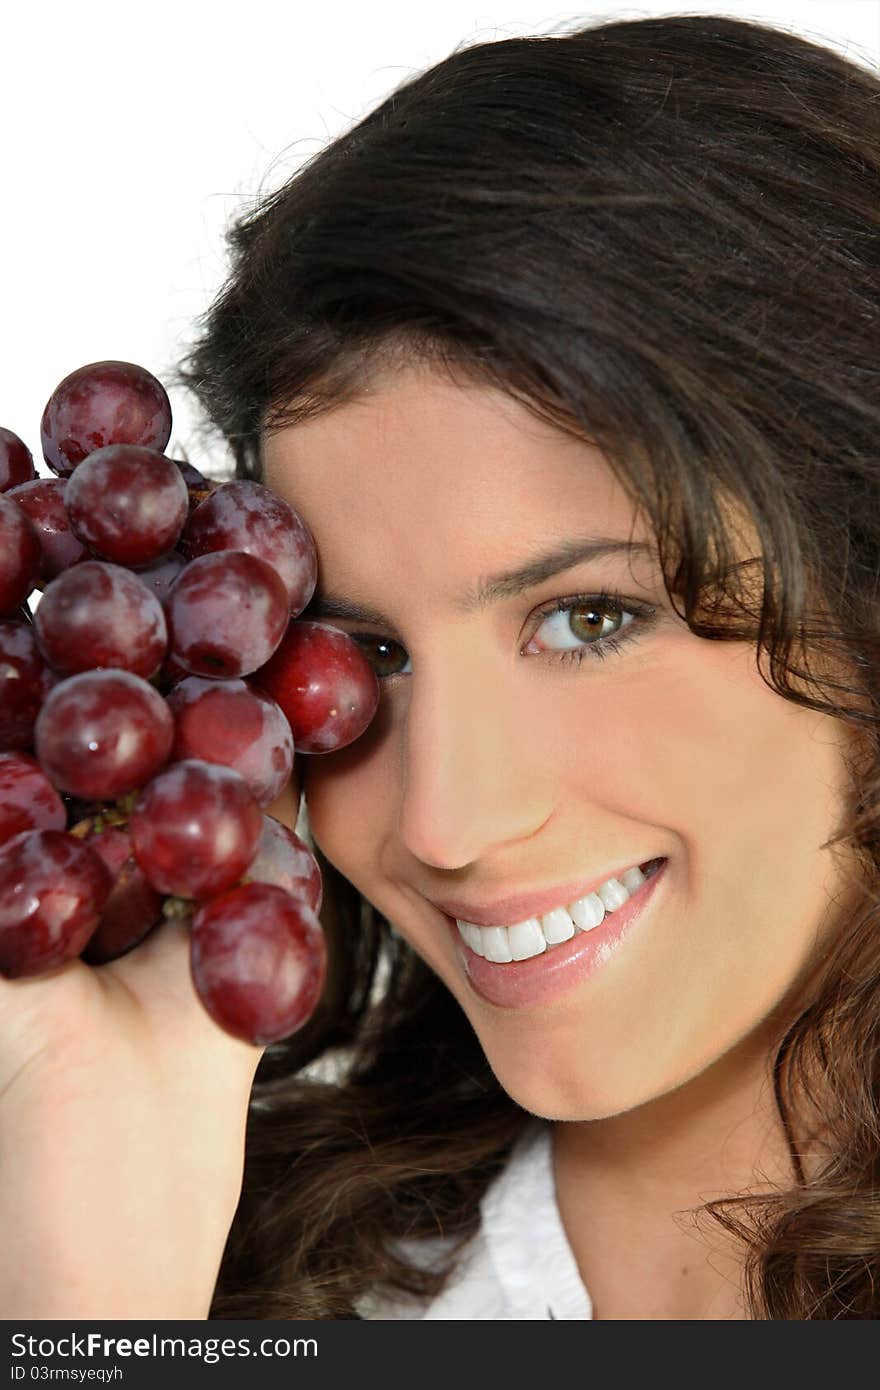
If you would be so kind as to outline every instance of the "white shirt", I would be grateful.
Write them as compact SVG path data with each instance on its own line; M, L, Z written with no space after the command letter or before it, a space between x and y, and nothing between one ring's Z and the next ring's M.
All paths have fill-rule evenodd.
M547 1122L536 1122L519 1138L503 1170L488 1187L481 1202L481 1227L461 1256L445 1290L433 1299L418 1299L401 1294L364 1296L357 1304L359 1314L368 1319L485 1320L583 1320L592 1318L592 1303L580 1275L561 1222L556 1199L552 1160L551 1127ZM398 1247L429 1267L433 1256L448 1248L449 1239L438 1238L422 1241L400 1241Z

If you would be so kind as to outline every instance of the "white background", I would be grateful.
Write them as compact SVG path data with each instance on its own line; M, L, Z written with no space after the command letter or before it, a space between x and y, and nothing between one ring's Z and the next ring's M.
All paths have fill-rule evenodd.
M359 0L311 5L291 0L154 0L136 7L103 0L7 6L0 83L0 309L0 423L24 438L40 467L39 422L46 399L64 375L85 363L110 357L138 362L164 380L224 277L224 229L253 196L277 188L300 164L371 109L394 87L464 45L573 27L579 21L681 13L725 14L776 24L826 44L868 67L880 67L880 0L772 0L735 3L622 5L589 3L564 11L536 1L501 0L486 10L459 0L434 1ZM228 463L223 445L201 439L191 398L171 389L174 427L169 449L218 474Z

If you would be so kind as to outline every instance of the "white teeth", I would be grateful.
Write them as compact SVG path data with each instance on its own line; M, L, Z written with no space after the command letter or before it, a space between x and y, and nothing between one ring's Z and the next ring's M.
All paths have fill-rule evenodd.
M624 872L621 876L620 881L631 895L646 881L646 876L643 872L640 867L636 866Z
M570 912L563 908L554 908L540 920L541 929L547 943L551 945L560 943L571 938L575 931L575 923Z
M513 957L510 947L507 927L497 927L480 928L486 959L498 963L506 963L512 961Z
M540 918L534 917L510 926L480 927L475 924L456 919L458 928L467 945L476 953L495 963L506 963L531 958L571 938L576 932L589 931L601 924L607 912L612 912L623 905L646 880L646 875L636 865L617 878L611 878L595 891L563 907L554 908Z
M522 922L514 925L507 929L511 953L514 960L522 960L540 954L547 949L547 940L542 929L541 922L536 918L530 918Z
M481 930L478 926L465 922L458 921L458 926L459 930L468 946L477 954L484 955L484 951L481 938Z
M605 914L605 904L597 892L588 895L571 904L569 910L576 925L580 931L588 931L601 924Z
M621 906L627 901L630 895L620 880L612 878L596 890L606 909L612 911Z

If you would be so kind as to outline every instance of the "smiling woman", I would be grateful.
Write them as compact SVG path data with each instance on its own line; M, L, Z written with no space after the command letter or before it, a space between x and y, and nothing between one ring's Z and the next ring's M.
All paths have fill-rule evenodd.
M599 24L555 38L514 39L462 49L401 88L232 229L233 269L180 373L240 461L294 506L316 537L319 585L304 614L351 632L373 660L383 695L367 733L339 752L298 759L308 818L323 870L332 984L309 1026L263 1056L251 1102L244 1187L212 1307L213 1317L872 1318L880 1315L877 1202L880 982L880 457L876 337L880 311L880 81L832 52L783 30L716 16L681 16Z

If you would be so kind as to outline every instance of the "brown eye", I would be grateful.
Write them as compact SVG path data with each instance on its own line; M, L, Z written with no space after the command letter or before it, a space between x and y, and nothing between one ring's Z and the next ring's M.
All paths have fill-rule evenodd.
M626 642L634 639L655 620L655 608L604 592L600 594L571 596L547 606L538 614L540 621L523 654L541 654L561 662L575 664L587 656L603 659L606 655L619 650Z
M546 649L558 653L578 648L578 644L586 643L589 647L599 649L608 641L622 631L621 624L628 610L609 598L590 597L592 598L567 600L545 615L536 633ZM613 627L606 628L607 623L614 623Z
M624 610L609 603L594 604L596 603L577 605L567 610L568 623L573 634L582 640L607 636L603 629L606 619L609 618L615 622L622 618Z
M365 652L379 679L385 678L402 673L401 658L405 664L408 660L406 651L400 644L390 639L357 633L350 634Z

